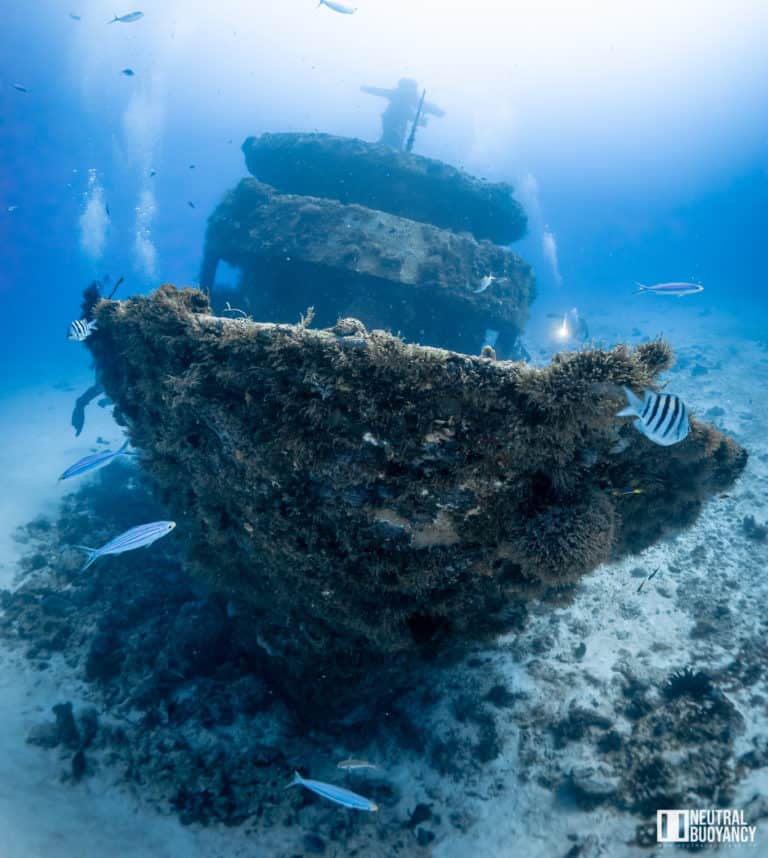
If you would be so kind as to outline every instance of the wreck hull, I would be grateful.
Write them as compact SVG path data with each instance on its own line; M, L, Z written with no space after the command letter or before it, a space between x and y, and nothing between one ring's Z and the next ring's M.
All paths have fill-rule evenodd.
M380 211L314 197L280 193L252 179L245 179L223 199L209 220L206 239L206 257L200 282L205 289L213 286L219 258L244 271L238 294L225 296L254 317L293 322L312 303L320 325L332 325L340 315L361 318L367 326L389 328L411 341L473 353L479 352L487 327L499 331L497 350L500 356L514 355L536 289L531 269L519 256L493 244ZM481 279L489 274L497 279L481 292Z
M672 355L665 343L562 355L544 370L409 345L382 331L367 332L357 320L342 320L330 331L213 317L202 293L165 286L151 297L97 304L98 329L88 340L102 382L189 545L189 568L239 603L242 642L262 655L276 680L297 706L338 711L397 687L410 660L449 647L459 650L509 624L528 600L571 586L599 563L644 547L694 521L706 497L729 486L745 466L746 453L732 440L694 418L688 439L672 448L657 448L614 414L623 403L622 384L641 391L669 364ZM634 498L631 506L613 494L632 480L664 488Z

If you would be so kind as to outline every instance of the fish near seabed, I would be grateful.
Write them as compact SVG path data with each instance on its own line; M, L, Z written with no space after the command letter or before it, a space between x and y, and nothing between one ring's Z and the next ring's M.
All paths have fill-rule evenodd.
M663 446L670 446L678 443L685 439L690 430L687 406L676 396L671 394L660 394L646 389L642 400L625 386L624 391L629 404L619 412L616 416L638 416L634 423L634 427L654 443Z
M61 481L93 471L105 466L111 462L117 457L126 452L130 442L127 439L122 446L116 451L109 450L83 457L66 469L59 479Z
M96 549L81 545L75 546L87 553L88 558L80 571L85 571L89 566L102 556L119 554L142 547L148 547L156 541L171 532L177 524L173 521L159 521L145 524L132 528Z
M294 777L288 787L300 785L322 797L348 808L358 810L374 812L379 809L377 805L369 799L342 787L319 781L303 778L298 772L294 772Z
M357 11L356 7L350 7L335 0L319 0L318 7L325 6L338 13L343 14L352 15Z
M366 769L379 769L379 766L366 760L353 758L348 758L337 763L337 768L346 771L352 771Z
M114 15L113 19L106 23L112 23L116 22L123 23L131 23L139 20L144 17L144 13L140 11L136 11L120 16Z
M635 293L648 292L661 295L672 295L677 297L681 297L692 294L696 294L704 290L703 285L694 283L680 282L663 283L650 286L642 284L636 281L638 288Z

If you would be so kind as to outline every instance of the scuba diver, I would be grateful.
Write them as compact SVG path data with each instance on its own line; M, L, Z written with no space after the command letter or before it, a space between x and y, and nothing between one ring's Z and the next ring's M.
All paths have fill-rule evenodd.
M426 114L441 117L445 115L443 110L433 104L424 101L424 93L420 97L417 83L414 79L402 78L395 89L386 89L375 87L362 86L361 91L367 94L386 98L390 101L382 116L382 134L379 142L398 150L404 150L409 124L412 124L411 138L415 136L416 124L423 126L427 124ZM412 145L412 138L408 144Z

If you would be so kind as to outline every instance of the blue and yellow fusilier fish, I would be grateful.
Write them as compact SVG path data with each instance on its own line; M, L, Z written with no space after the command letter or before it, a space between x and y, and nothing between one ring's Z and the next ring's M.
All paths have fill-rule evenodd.
M59 479L61 481L93 471L105 466L111 462L118 456L126 452L129 442L127 439L122 446L116 451L109 450L83 457L66 469Z
M320 796L351 809L373 812L378 811L378 805L369 799L344 788L331 784L302 777L298 772L294 772L294 778L287 788L297 785L301 785Z
M149 546L172 531L177 524L173 521L159 521L137 526L116 537L101 547L96 549L81 545L76 547L88 553L88 558L80 571L84 571L99 558L106 555L119 554L135 549Z

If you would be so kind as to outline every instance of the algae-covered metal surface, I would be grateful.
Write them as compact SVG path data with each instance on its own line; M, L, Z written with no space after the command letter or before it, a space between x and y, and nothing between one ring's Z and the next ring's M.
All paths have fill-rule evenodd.
M369 327L386 327L412 341L478 353L487 327L498 331L497 349L500 355L514 354L535 290L532 270L517 254L493 244L385 212L317 197L278 193L253 179L244 179L226 196L210 217L206 239L208 269L200 279L205 287L213 286L215 265L220 258L243 271L238 294L226 296L257 318L278 321L294 320L310 303L315 307L319 324L332 325L341 314L362 318ZM483 288L484 277L494 280L489 287Z
M396 685L402 664L426 651L462 646L506 625L522 604L551 590L566 588L603 561L640 549L694 521L706 497L729 486L745 466L746 452L711 426L694 419L688 439L672 448L657 448L615 413L624 403L621 385L645 389L672 360L666 343L562 354L544 369L410 345L382 331L369 332L356 320L344 319L328 330L214 317L202 293L165 286L148 298L100 302L94 309L99 328L88 340L103 384L188 543L190 568L217 587L236 594L248 607L241 630L264 655L280 685L301 704L334 708L352 696ZM618 491L630 483L649 487L629 505Z
M526 231L527 219L523 209L513 196L514 188L509 183L484 181L440 161L391 149L384 145L320 133L265 133L258 137L250 137L242 144L247 166L252 175L285 193L304 194L338 200L343 203L355 203L457 232L469 232L477 238L504 244L520 239Z

